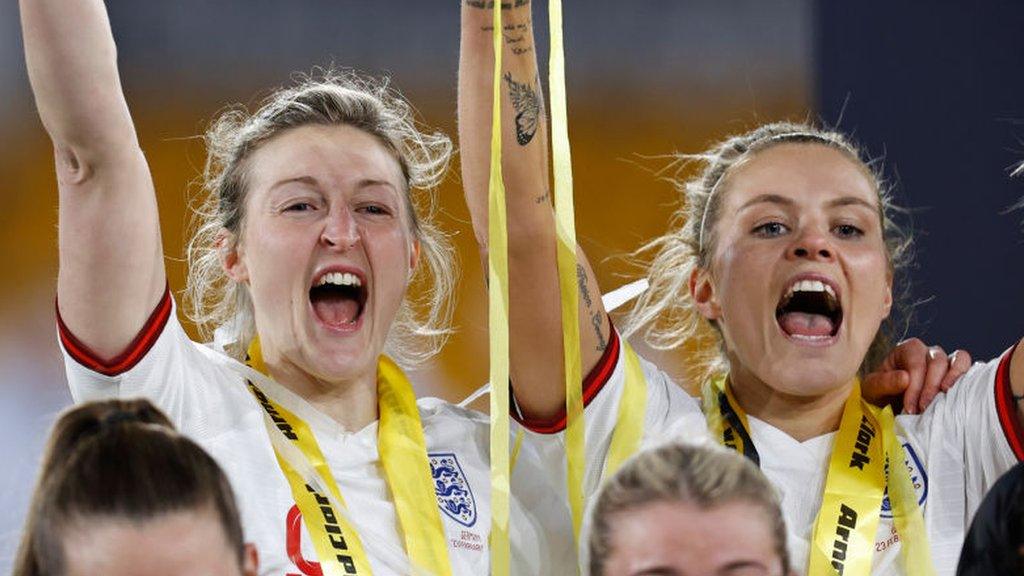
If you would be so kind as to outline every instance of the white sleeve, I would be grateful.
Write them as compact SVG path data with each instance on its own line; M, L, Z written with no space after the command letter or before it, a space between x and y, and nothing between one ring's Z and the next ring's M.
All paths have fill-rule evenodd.
M618 418L619 403L625 386L626 375L625 356L619 334L613 328L605 354L583 382L583 391L586 444L586 468L584 493L589 496L598 488ZM654 365L641 358L640 362L646 381L646 402L643 426L642 446L657 444L670 438L700 442L705 441L706 429L698 400L691 396ZM565 485L565 449L564 434L566 419L564 410L549 422L517 418L520 425L527 429L532 442L539 448L552 473L558 475L560 487Z
M225 379L232 379L232 375L212 358L215 353L191 341L176 318L174 301L167 291L157 307L135 339L122 354L108 362L100 359L70 332L58 315L59 344L64 356L66 374L73 399L77 403L104 399L144 397L163 410L181 431L199 437L208 437L223 429L236 410L217 410L228 402L238 402L238 391L227 390Z
M1012 348L999 358L972 366L955 384L945 396L940 395L933 407L935 411L931 418L924 418L930 427L929 434L933 443L939 439L946 449L963 455L964 485L969 501L975 506L998 478L1024 457L1024 444L1015 404L1011 395L1009 366L1013 352Z

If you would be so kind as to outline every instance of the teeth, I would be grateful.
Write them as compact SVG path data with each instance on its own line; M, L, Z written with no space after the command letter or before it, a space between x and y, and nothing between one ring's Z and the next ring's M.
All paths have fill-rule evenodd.
M329 284L343 286L348 286L361 287L362 283L358 276L350 273L332 272L322 276L317 284L319 286Z
M790 296L796 292L826 292L834 299L836 296L834 289L830 286L820 281L814 280L802 280L794 283L789 289L786 296Z

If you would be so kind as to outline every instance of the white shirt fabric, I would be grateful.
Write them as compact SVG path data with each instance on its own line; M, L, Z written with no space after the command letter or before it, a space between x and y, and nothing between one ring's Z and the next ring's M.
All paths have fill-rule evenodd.
M239 363L220 352L190 340L175 317L173 305L168 303L169 316L162 319L156 314L124 357L139 356L135 361L107 375L62 326L60 337L70 389L76 402L114 398L146 397L167 413L178 428L208 451L223 468L236 493L246 539L258 547L261 575L308 575L317 557L304 526L298 521L290 488L277 463L263 418L264 412L248 390ZM454 574L477 576L489 573L490 492L489 467L489 419L484 415L432 398L417 401L433 472L447 469L436 482L440 514L449 546L449 556ZM329 465L375 574L407 574L408 564L395 511L377 449L377 423L350 433L292 393L283 404L309 424ZM532 443L524 442L512 480L511 527L513 574L573 574L576 563L565 499L558 499Z
M1018 462L1000 423L996 403L996 389L1000 358L986 363L975 364L947 394L940 394L923 414L897 416L898 435L904 447L906 462L922 508L934 565L938 575L954 575L966 531L981 500L998 478ZM793 564L798 570L805 570L812 545L812 533L823 491L835 433L826 434L801 443L774 427L755 418L749 418L752 439L760 456L762 470L782 494L783 511L787 522L790 554ZM901 543L895 531L886 500L876 536L872 575L903 575L900 556Z
M907 462L922 506L936 573L940 575L954 575L964 536L975 510L992 484L1018 461L1002 427L996 399L1001 387L1009 387L1007 364L1011 355L1009 351L999 359L974 365L947 394L940 394L924 414L897 416L899 435L905 447ZM792 566L801 575L807 570L814 521L819 510L835 433L827 434L799 443L781 430L748 415L751 437L760 457L762 471L780 492ZM592 497L599 485L625 380L624 360L615 334L604 357L585 384L585 396L591 398L585 410L587 443L585 493ZM651 447L669 441L704 443L712 442L698 401L651 363L640 359L647 382L647 399L642 447ZM900 545L885 502L876 540L872 574L876 576L901 575ZM554 470L564 470L564 421L547 423L523 422L539 439L543 456ZM563 499L566 495L564 471L557 480Z

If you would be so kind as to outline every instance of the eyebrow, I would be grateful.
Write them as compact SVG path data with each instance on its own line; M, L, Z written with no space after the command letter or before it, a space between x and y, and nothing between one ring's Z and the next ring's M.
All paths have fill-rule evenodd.
M314 176L305 175L284 179L276 182L270 186L270 190L292 183L297 183L309 185L315 187L320 187L320 183ZM374 186L381 185L396 189L393 183L386 180L367 178L359 181L356 185L357 188L364 188Z
M268 188L272 190L290 183L300 183L318 187L319 182L311 176L300 176L298 177L288 178L276 182Z
M784 206L792 206L796 203L790 198L776 194L767 193L756 196L742 205L737 211L741 211L754 205L765 203L776 204ZM845 196L828 201L826 204L826 208L831 208L849 206L861 206L869 209L873 211L877 211L878 207L860 198L853 196Z

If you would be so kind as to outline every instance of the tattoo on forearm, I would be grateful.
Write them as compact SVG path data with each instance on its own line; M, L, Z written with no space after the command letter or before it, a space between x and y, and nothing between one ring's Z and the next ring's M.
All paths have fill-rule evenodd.
M541 194L534 198L535 203L540 204L545 202L549 200L550 196L550 190L546 190Z
M532 22L528 17L524 22L518 23L505 23L502 28L503 32L503 39L506 45L508 45L513 55L518 56L528 54L533 51L532 34ZM480 30L488 33L493 31L493 26L485 25L480 28Z
M594 329L598 342L595 349L603 352L607 347L607 339L604 334L603 327L604 314L600 311L593 311L593 301L590 292L587 272L584 266L578 264L576 269L577 273L578 289L581 297L588 311L590 321Z
M510 96L515 114L516 137L519 145L524 146L531 142L537 130L541 109L541 104L535 88L527 83L520 83L513 80L511 73L506 73L504 77L508 85Z
M599 312L594 312L591 317L591 321L598 339L598 343L596 347L597 351L605 351L607 347L607 340L603 333L603 315Z
M577 264L576 271L577 271L578 289L581 296L588 310L592 309L592 302L588 285L588 277L584 266Z
M494 5L494 0L466 0L466 4L468 7L482 9L493 9ZM525 7L530 5L530 0L513 0L501 2L501 9L506 10L513 8Z

